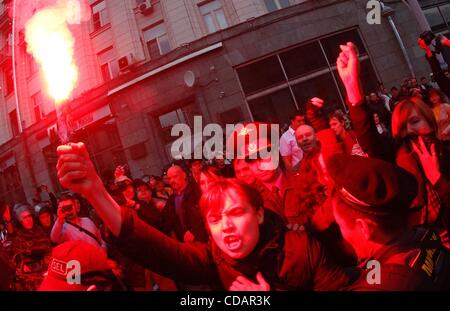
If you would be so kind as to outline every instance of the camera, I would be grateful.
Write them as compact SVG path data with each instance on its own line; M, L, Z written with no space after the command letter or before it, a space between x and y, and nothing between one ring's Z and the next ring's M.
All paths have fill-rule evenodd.
M441 44L440 39L441 41L441 37L440 35L436 36L432 31L424 31L420 36L420 37L425 43L428 46L432 45L433 46L435 50L434 52L436 53L440 53L441 51Z
M72 205L66 205L60 208L61 210L61 212L66 213L71 211L72 209Z

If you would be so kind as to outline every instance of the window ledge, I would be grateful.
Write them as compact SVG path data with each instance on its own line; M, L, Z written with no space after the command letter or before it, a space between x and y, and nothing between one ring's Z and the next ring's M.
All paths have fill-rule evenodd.
M95 37L101 33L102 33L107 30L111 28L111 24L109 23L105 25L100 28L95 30L96 31L91 32L90 35L91 38Z

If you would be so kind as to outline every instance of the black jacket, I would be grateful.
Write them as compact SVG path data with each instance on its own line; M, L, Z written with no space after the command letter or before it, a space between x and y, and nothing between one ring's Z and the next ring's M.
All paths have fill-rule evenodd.
M261 234L260 239L254 251L248 256L240 261L227 257L213 242L203 243L181 243L167 236L140 220L134 212L126 209L122 209L122 227L119 237L114 240L122 252L143 266L155 272L178 281L193 284L206 284L224 289L228 289L237 276L241 275L254 280L257 272L261 272L273 290L336 290L347 285L349 279L342 269L332 264L317 241L304 231L285 231L284 226L273 226L274 222L265 220L260 229Z
M190 181L184 192L181 205L181 209L184 221L184 226L176 213L175 194L170 196L167 202L163 215L165 223L165 228L163 232L174 231L179 241L183 241L184 234L189 230L195 237L195 241L204 242L208 241L208 236L198 205L199 200L201 195L199 187L193 182Z
M145 222L148 224L165 233L168 234L167 229L164 225L164 223L163 212L159 211L154 205L152 202L148 203L138 200L139 208L137 211L138 216Z
M442 70L434 52L431 58L426 57L427 61L428 61L433 73L435 80L438 84L441 91L445 93L449 98L450 96L450 80L445 76L443 71Z

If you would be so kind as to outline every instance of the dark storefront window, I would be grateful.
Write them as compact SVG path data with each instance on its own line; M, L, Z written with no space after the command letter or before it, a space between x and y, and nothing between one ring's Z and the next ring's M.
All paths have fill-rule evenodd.
M360 66L360 72L362 85L365 92L367 94L377 91L377 82L378 80L373 69L370 59L367 56L361 59ZM333 73L338 84L341 94L345 94L345 89L339 77L337 70L335 69Z
M434 4L428 2L420 3L423 5L427 5L423 9L424 14L433 32L444 35L450 39L450 4L443 1L435 1ZM450 59L450 48L443 48L442 53L445 60Z
M203 116L201 111L196 103L189 103L189 104L180 106L172 111L166 112L156 116L156 123L160 128L160 136L168 159L172 159L171 148L174 141L180 138L180 136L171 136L171 131L173 126L177 124L185 124L189 126L192 136L194 133L194 116ZM153 118L152 116L149 117Z
M126 164L127 162L125 154L122 145L117 127L113 120L109 120L107 121L100 121L76 132L75 136L77 141L81 141L85 143L87 147L92 160L103 181L108 181L114 179L114 171L116 166Z
M272 94L252 100L248 102L253 115L254 119L258 121L270 123L277 123L281 120L288 120L292 114L296 111L295 105L288 88L273 93Z
M341 101L338 91L332 77L330 73L328 73L318 76L297 84L292 87L296 100L300 107L300 111L305 112L306 110L306 103L309 98L315 97L319 97L323 99L326 104L324 108L328 111L334 111L337 109L342 108Z
M360 56L362 55L366 55L367 53L363 43L356 29L352 30L341 33L321 39L320 41L323 47L326 56L330 64L335 64L336 60L340 53L340 45L346 44L348 42L353 42L358 48Z
M362 40L357 30L353 29L297 46L260 60L237 68L236 70L254 120L259 121L287 124L292 113L297 109L304 113L306 101L310 98L315 96L323 98L326 102L326 110L331 111L344 108L345 93L340 84L340 80L337 75L335 63L340 52L339 45L352 41L359 47L362 79L366 91L375 90L377 86L377 78Z
M157 117L161 130L162 139L164 143L171 143L178 138L171 136L171 132L172 128L175 124L187 124L190 128L193 133L194 127L194 116L201 116L202 114L199 108L194 102L190 104L186 105L179 108L166 113L162 114Z
M428 21L429 25L430 23L431 30L435 31L439 31L444 30L448 28L448 26L442 13L438 6L432 8L426 9L423 12Z
M322 53L320 53L320 46L318 42L313 42L308 44L289 50L280 54L280 58L283 65L286 71L286 74L289 79L292 79L327 67L326 59Z
M244 93L248 95L257 91L264 89L269 88L278 84L285 82L285 78L280 64L278 59L276 55L275 55L238 69L237 70L238 74L240 78Z
M432 31L441 31L448 30L450 26L450 4L445 4L424 9L423 11L426 18L431 27Z

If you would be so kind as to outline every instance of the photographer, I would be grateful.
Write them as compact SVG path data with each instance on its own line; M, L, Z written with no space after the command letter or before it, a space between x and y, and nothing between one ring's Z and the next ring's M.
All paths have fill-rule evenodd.
M450 47L450 40L443 36L436 36L430 31L422 33L418 40L418 44L426 53L426 58L429 63L432 70L435 81L437 82L441 90L448 96L450 96L450 80L446 76L443 71L436 57L441 51L440 51L443 46ZM447 63L448 65L448 60L445 60Z
M52 242L58 244L68 241L78 240L82 240L99 247L104 247L100 232L92 220L86 217L78 217L78 213L80 206L79 200L73 196L68 194L63 194L58 200L57 219L52 229L50 236Z

